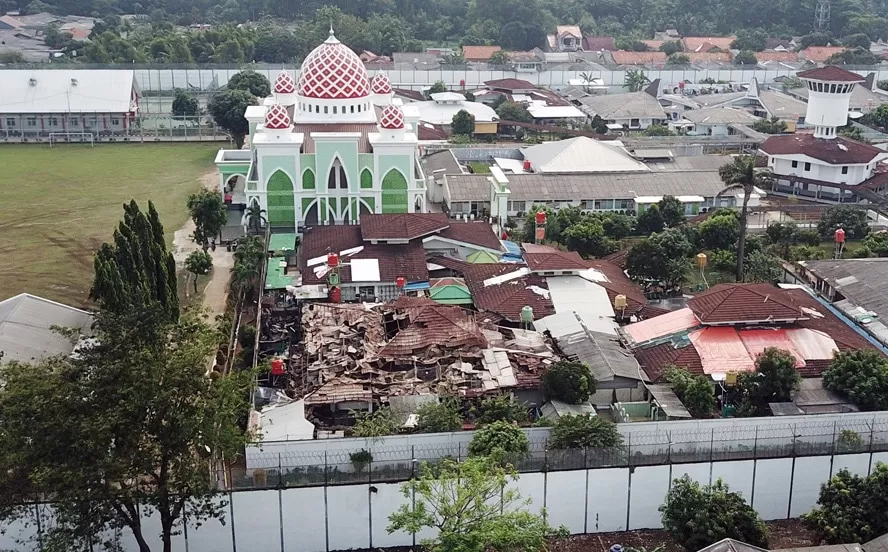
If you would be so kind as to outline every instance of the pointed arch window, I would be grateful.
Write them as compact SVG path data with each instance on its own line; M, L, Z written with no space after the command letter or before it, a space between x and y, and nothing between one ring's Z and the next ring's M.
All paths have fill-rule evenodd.
M348 182L345 170L340 160L337 158L333 164L328 175L328 189L348 189Z

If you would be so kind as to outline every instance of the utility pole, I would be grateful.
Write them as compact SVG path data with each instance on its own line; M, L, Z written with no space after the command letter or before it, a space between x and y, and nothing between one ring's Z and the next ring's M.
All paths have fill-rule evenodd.
M830 26L831 0L817 0L817 4L815 8L815 13L814 30L817 32L829 32Z

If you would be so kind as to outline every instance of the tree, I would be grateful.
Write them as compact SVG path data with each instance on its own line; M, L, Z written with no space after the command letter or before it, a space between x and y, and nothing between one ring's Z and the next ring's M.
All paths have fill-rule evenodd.
M745 260L744 282L751 283L768 283L775 284L780 281L782 274L782 267L779 259L762 251L749 252Z
M563 238L569 250L575 251L586 257L604 257L618 250L617 244L611 239L605 236L603 225L598 220L591 219L569 226L563 233Z
M781 134L786 132L787 126L785 121L781 120L778 117L774 116L769 119L762 119L754 122L752 127L755 131L767 134Z
M506 101L496 108L497 115L501 121L510 121L528 123L532 122L533 118L524 104L520 103Z
M185 261L185 267L187 271L194 275L194 291L196 294L198 290L197 286L198 276L210 274L209 273L212 268L212 258L210 254L201 250L196 250L189 254Z
M620 446L623 440L614 423L599 416L568 415L559 417L552 427L548 445L553 449L604 448L612 448Z
M864 246L868 248L875 256L880 257L888 256L888 232L880 232L870 233L864 241Z
M399 425L390 407L381 407L371 412L358 412L354 414L355 422L352 432L355 437L372 438L394 435L398 432Z
M826 388L846 395L863 410L888 410L888 361L880 355L878 351L871 349L861 349L836 353L828 369L823 374L823 381Z
M505 421L519 423L524 423L528 421L528 408L526 404L516 401L509 395L504 394L486 398L481 401L480 408L480 415L477 421L481 424L487 424L499 421Z
M742 29L737 31L736 38L731 45L731 49L743 51L760 52L766 49L768 35L763 31L759 29Z
M716 195L719 196L728 191L739 188L743 190L743 200L739 220L740 225L738 241L738 248L737 281L744 281L745 253L747 228L748 202L756 186L764 187L768 177L765 172L757 172L755 166L755 156L739 156L734 158L733 162L722 166L719 170L719 176L727 187Z
M865 33L856 33L844 37L841 39L842 45L848 48L858 48L869 51L872 43L870 39Z
M242 288L251 291L258 287L258 282L266 257L264 240L260 237L253 235L239 240L234 253L234 265L231 271L231 278L230 283L231 289L238 293Z
M677 53L682 52L683 48L681 42L677 40L673 41L667 41L662 44L659 48L659 50L669 56Z
M498 460L516 460L525 457L529 451L529 441L526 434L519 427L508 421L501 420L490 423L476 430L468 446L469 456L485 456L494 458Z
M669 55L666 61L666 66L677 66L690 65L691 61L689 55L684 53L674 53Z
M604 218L602 225L605 236L617 240L623 239L631 234L634 228L634 220L626 215L612 214Z
M549 398L572 404L580 404L588 401L589 397L595 393L597 383L588 366L582 362L570 361L560 361L551 365L543 376L542 389L545 395Z
M754 52L746 50L737 53L734 57L733 62L736 65L751 66L755 66L758 62Z
M454 66L465 65L466 61L462 52L454 52L443 56L442 60L442 64Z
M253 96L259 98L265 98L271 96L271 86L269 80L263 75L254 71L240 71L231 76L227 84L228 90L241 90L249 93Z
M535 515L528 510L531 500L522 500L514 483L518 476L514 470L486 457L473 457L460 462L448 458L434 466L423 464L420 476L402 484L401 490L408 503L389 516L388 532L403 531L416 534L424 529L433 529L437 537L421 541L422 546L433 552L507 552L548 550L548 537L567 535L566 529L553 530L545 521L544 512Z
M676 197L669 195L665 195L658 203L658 208L666 227L675 227L685 223L685 213L684 206Z
M217 491L210 475L218 462L239 456L247 439L237 420L247 415L253 374L247 371L216 379L205 376L206 362L214 353L220 338L202 319L187 313L180 322L170 322L165 311L155 303L119 314L101 310L95 321L96 342L81 348L77 357L57 358L35 365L11 363L0 368L4 384L0 397L3 415L0 421L0 471L0 515L10 520L24 513L18 506L36 496L52 496L55 527L48 537L65 539L72 549L86 549L86 538L123 527L132 533L141 552L150 552L142 520L153 513L159 521L163 552L172 551L172 536L181 531L187 503L189 525L224 518L226 500Z
M475 131L475 121L474 116L467 111L463 109L453 115L451 127L454 135L459 135L472 136Z
M888 532L888 518L884 515L888 508L888 464L878 462L868 476L862 477L852 474L846 469L842 469L825 484L821 488L817 505L808 513L801 517L817 534L819 540L831 544L854 542L866 542Z
M650 234L660 232L664 229L665 223L658 204L651 204L640 213L637 218L636 227L637 231L642 234Z
M744 372L739 375L737 384L742 402L745 403L743 410L751 415L766 415L769 409L769 403L780 402L789 402L792 392L798 389L801 381L801 377L796 368L796 359L787 351L778 348L768 347L756 359L756 370L752 372Z
M444 398L437 402L432 402L423 404L417 409L416 413L418 417L417 429L424 433L428 433L451 432L459 430L462 426L462 420L457 401L450 398Z
M653 235L648 239L639 242L629 250L626 259L626 270L633 278L652 280L666 283L667 287L671 287L679 285L683 282L689 256L694 253L694 247L681 230L683 227L669 229Z
M838 135L846 138L860 142L869 143L869 140L866 139L861 128L851 123L846 125L838 128Z
M171 111L173 116L182 117L193 117L199 115L200 111L198 101L193 95L182 89L177 88L175 91L175 97L173 102Z
M672 386L673 390L693 417L698 418L708 417L716 407L714 388L709 376L691 374L688 370L671 365L665 367L664 372L665 378Z
M687 475L680 478L673 481L666 498L666 502L658 508L661 513L663 527L674 539L688 551L695 551L726 538L732 538L762 548L768 548L768 535L766 526L757 513L746 501L741 494L731 491L721 478L711 485L702 486Z
M783 258L789 258L790 248L795 242L795 238L798 228L796 224L791 222L787 223L778 223L770 224L766 229L766 235L769 243L778 248Z
M706 248L712 250L728 250L734 248L739 235L740 227L736 212L729 210L722 210L711 216L701 223L699 226L701 238Z
M862 117L860 122L879 128L884 128L888 127L888 104L882 104Z
M836 229L841 228L845 231L846 238L851 239L863 239L869 234L870 230L865 209L855 207L841 206L834 206L825 210L822 215L817 227L818 231L822 237L832 239Z
M94 256L94 280L89 297L108 312L119 314L145 307L156 305L166 314L169 321L178 320L179 312L175 262L171 253L167 252L163 228L153 204L149 201L148 216L142 213L135 201L131 200L130 204L124 204L124 218L113 233L113 244L104 243Z
M265 216L266 210L261 208L257 203L253 203L246 209L245 214L247 221L247 225L253 233L259 234L261 230L268 222Z
M202 191L189 197L187 205L192 219L195 225L194 238L196 242L206 247L208 240L216 238L220 234L228 219L228 211L223 199L218 193L207 190Z
M249 124L245 117L246 108L255 104L255 98L248 92L241 90L228 90L215 93L208 103L207 110L213 118L215 124L230 133L237 149L242 149L245 137L250 133Z
M851 65L862 66L879 65L882 61L882 59L867 49L859 48L853 48L836 53L827 58L825 63L831 65Z
M488 61L488 64L496 66L505 66L509 64L511 60L507 52L502 50L498 50L491 55Z
M642 133L646 136L652 137L661 136L673 136L676 134L667 127L668 126L658 124L654 124L647 127Z
M629 92L638 92L644 89L650 83L650 79L645 74L643 70L628 70L625 75L623 87L628 89Z
M443 81L437 81L428 89L428 95L430 96L433 94L447 92L447 88Z
M811 46L827 46L834 42L828 33L814 32L803 36L798 43L798 50L804 50Z

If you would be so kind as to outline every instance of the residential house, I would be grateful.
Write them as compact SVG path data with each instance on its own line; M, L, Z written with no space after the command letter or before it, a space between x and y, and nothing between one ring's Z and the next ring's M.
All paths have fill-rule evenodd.
M526 52L507 52L510 62L510 67L516 72L520 72L525 73L542 71L545 65L545 60L540 50L535 50Z
M847 48L840 46L812 46L800 51L801 58L810 62L817 63L825 63L827 59L836 54L844 52Z
M682 46L685 52L694 53L721 52L730 52L732 43L736 40L736 36L729 36L727 37L685 37L681 39Z
M583 45L583 36L579 26L575 25L557 25L555 34L547 36L547 44L550 51L557 52L573 52L582 49Z
M611 51L616 50L615 41L614 37L602 36L591 37L589 36L583 36L583 45L582 49L587 52Z
M674 122L670 122L670 128L689 130L699 135L724 136L740 134L736 129L735 125L749 126L761 119L742 109L727 107L711 107L684 111L681 120ZM686 122L691 123L690 127Z
M490 46L468 45L463 47L463 57L466 62L480 63L484 63L488 62L491 56L495 53L503 49L499 46Z
M790 39L778 38L767 38L765 47L767 51L789 52L794 51L797 45L795 41L791 38Z
M776 50L772 51L768 51L756 52L755 55L759 65L766 65L770 63L796 63L798 60L798 53L794 51L785 51Z
M409 105L418 111L420 121L434 125L449 132L455 114L462 110L467 111L475 118L475 134L496 134L498 127L498 117L492 108L480 102L470 102L461 94L454 92L443 92L431 95L431 101L416 102Z
M736 107L745 109L755 116L765 118L776 117L787 122L789 131L795 131L795 125L804 123L807 104L791 96L775 90L761 89L756 78L752 78L745 94L732 97L723 103L715 105Z
M594 96L578 99L579 106L589 117L599 116L605 123L619 125L628 130L643 130L652 125L663 124L667 118L665 111L657 99L657 93L659 86L659 78L644 91Z

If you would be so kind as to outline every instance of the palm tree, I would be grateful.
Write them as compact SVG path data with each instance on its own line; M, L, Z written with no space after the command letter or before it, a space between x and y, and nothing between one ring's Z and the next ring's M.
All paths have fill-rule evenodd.
M747 228L748 202L755 187L766 187L772 175L766 170L756 170L755 163L755 156L748 155L735 157L732 163L722 166L719 170L719 175L726 187L716 195L716 200L725 193L737 189L742 189L744 193L742 206L739 219L740 226L738 246L736 277L738 282L742 282L744 278L744 262Z
M263 209L254 201L245 211L245 216L248 222L248 226L254 233L258 234L261 232L261 228L267 223L267 218L263 215L267 211Z
M628 89L631 92L640 92L646 85L650 83L650 79L645 74L643 70L628 70L625 75L623 87Z

